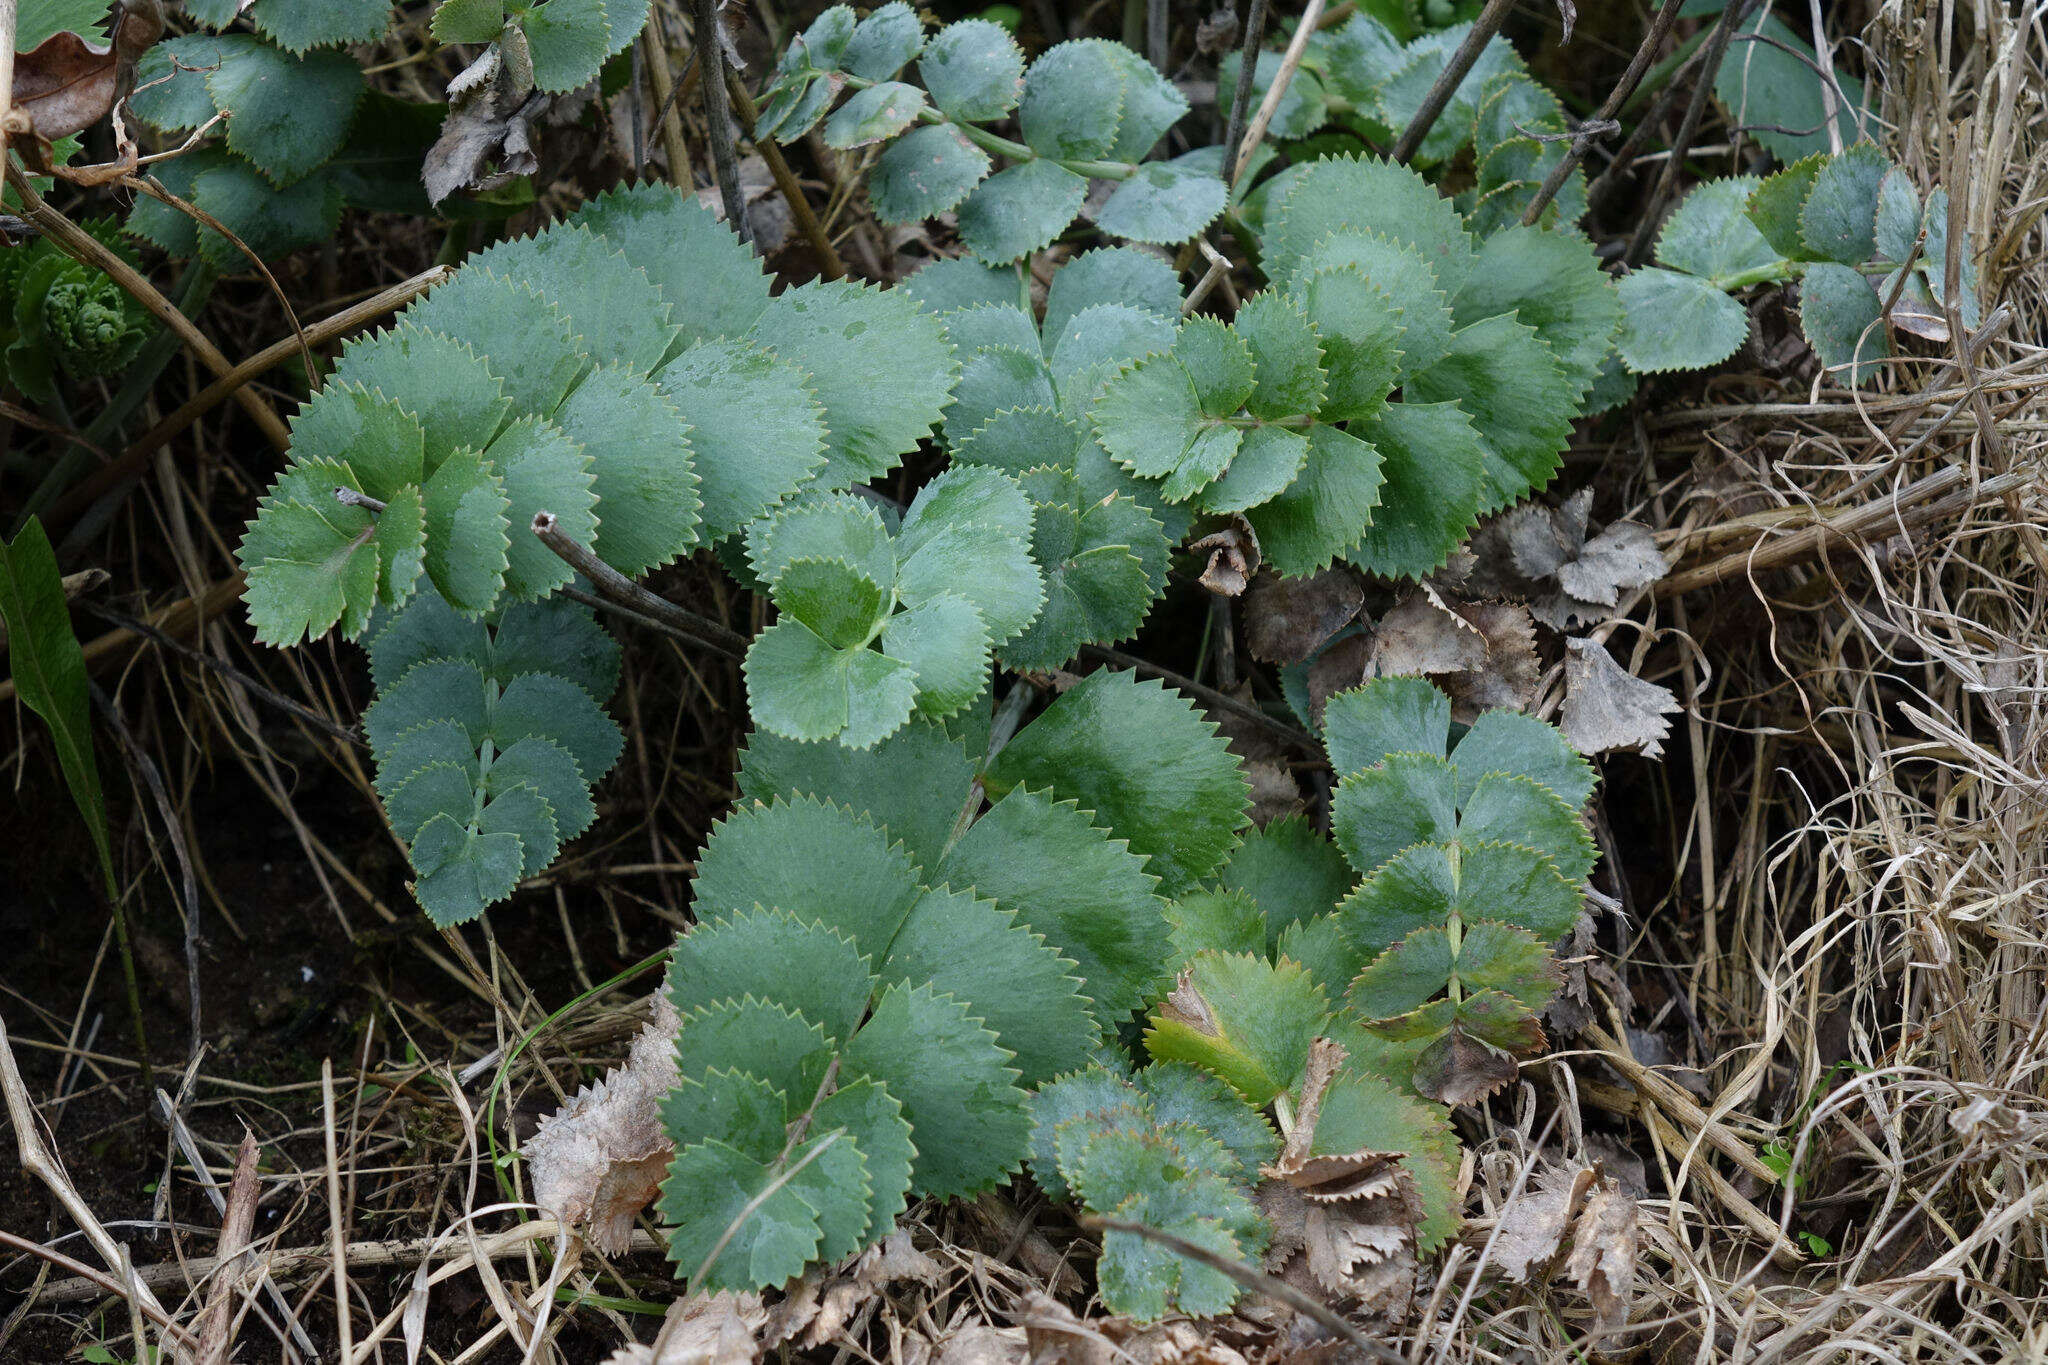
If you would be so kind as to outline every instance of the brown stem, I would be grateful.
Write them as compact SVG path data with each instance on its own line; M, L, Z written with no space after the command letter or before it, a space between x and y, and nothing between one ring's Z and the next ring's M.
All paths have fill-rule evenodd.
M745 242L751 241L734 151L734 130L725 75L726 67L717 0L695 0L696 23L695 44L703 72L702 91L716 178L729 227Z
M1392 160L1406 163L1415 153L1486 46L1499 30L1513 4L1513 0L1488 0L1487 4L1445 69L1435 81L1417 112L1400 136L1392 152Z
M837 280L845 277L846 270L823 225L803 193L800 185L773 137L761 138L756 133L758 111L752 98L737 73L727 71L729 92L738 111L744 130L765 163L792 212L794 219L819 258L821 275L826 279Z
M1735 29L1741 21L1746 0L1727 0L1720 20L1709 41L1684 118L1626 255L1627 263L1633 268L1643 259L1660 223L1662 206L1674 188L1685 157L1691 146L1720 66Z
M652 15L643 36L650 82L659 111L658 121L669 166L669 180L687 193L694 190L692 170L679 112L675 106L675 86L665 40L661 32L660 14L658 8Z
M1648 67L1674 25L1683 0L1664 0L1657 13L1650 30L1632 58L1630 64L1597 113L1581 125L1565 155L1547 176L1521 220L1524 226L1533 225L1583 158L1592 138L1601 135L1635 91Z
M594 552L563 531L553 513L543 510L535 514L530 528L546 547L590 581L600 596L635 613L651 618L674 631L737 660L744 657L748 641L723 625L681 607L630 580L596 556Z

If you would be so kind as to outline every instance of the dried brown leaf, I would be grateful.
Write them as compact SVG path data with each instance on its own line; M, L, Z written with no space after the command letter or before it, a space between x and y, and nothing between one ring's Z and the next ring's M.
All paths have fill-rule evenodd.
M935 1359L936 1365L1023 1365L1030 1359L1025 1332L1022 1328L1000 1328L989 1326L969 1326L949 1336L938 1344Z
M1475 626L1451 610L1433 589L1423 584L1380 618L1375 631L1372 656L1374 669L1382 676L1427 676L1483 670L1487 662L1486 640Z
M1537 619L1560 631L1612 615L1623 594L1655 581L1669 568L1649 528L1629 521L1614 522L1589 539L1592 490L1582 488L1557 508L1530 502L1487 522L1470 541L1476 559L1467 585L1472 592L1524 599Z
M1453 699L1453 719L1468 724L1481 712L1493 709L1525 710L1534 699L1542 675L1542 663L1536 647L1534 622L1527 607L1507 602L1455 603L1453 609L1482 635L1486 645L1485 667L1475 670L1444 675L1436 680Z
M1211 592L1226 597L1240 596L1260 567L1261 553L1256 533L1249 522L1241 515L1232 514L1228 525L1189 543L1189 553L1208 555L1207 563L1198 581Z
M68 30L55 33L31 51L15 55L11 101L14 110L26 115L34 135L44 142L84 131L106 116L117 100L133 88L135 66L141 55L163 34L163 16L155 0L125 5L107 45L95 44Z
M448 84L449 109L439 137L424 158L422 177L430 203L436 204L460 190L488 190L539 169L532 123L548 105L548 97L517 78L514 63L503 61L497 48L492 46Z
M1611 1331L1625 1324L1637 1269L1637 1203L1611 1179L1603 1179L1593 1188L1573 1227L1573 1244L1566 1270L1592 1302L1600 1330Z
M1248 650L1254 657L1270 663L1290 664L1305 662L1357 616L1364 603L1364 587L1356 572L1346 567L1336 567L1294 580L1262 572L1246 595L1243 612Z
M723 1291L710 1295L697 1295L671 1304L653 1344L631 1344L617 1350L604 1365L753 1365L761 1356L758 1335L767 1318L759 1294Z
M1571 1228L1572 1221L1597 1175L1592 1169L1549 1168L1537 1176L1533 1186L1502 1210L1488 1256L1493 1267L1513 1282L1527 1282L1533 1272L1549 1264L1561 1248Z
M1671 723L1664 717L1683 708L1669 689L1636 677L1621 667L1602 645L1590 639L1571 639L1564 663L1565 692L1559 726L1567 741L1584 755L1633 747L1649 757L1659 757Z
M1462 1026L1454 1023L1444 1036L1431 1043L1417 1058L1414 1074L1415 1088L1423 1095L1449 1105L1481 1102L1515 1079L1519 1070L1512 1054L1466 1031Z
M1366 635L1352 635L1328 647L1308 665L1306 679L1310 702L1311 718L1319 728L1322 723L1325 704L1332 695L1360 685L1369 675L1373 641Z
M677 1081L673 1049L681 1020L663 992L655 992L652 1019L634 1039L626 1063L595 1084L580 1089L556 1114L544 1119L524 1149L531 1170L535 1201L569 1226L589 1223L591 1244L609 1255L626 1249L634 1218L656 1195L673 1150L661 1120L660 1103Z

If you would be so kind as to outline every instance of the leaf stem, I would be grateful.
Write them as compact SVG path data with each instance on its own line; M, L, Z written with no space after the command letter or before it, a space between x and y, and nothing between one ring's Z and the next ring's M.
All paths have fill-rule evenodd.
M679 606L628 579L561 529L553 512L542 510L535 514L530 528L543 544L591 582L600 596L636 615L647 617L674 632L737 661L744 657L748 641L725 626Z
M1515 0L1488 0L1487 4L1444 70L1434 82L1414 116L1401 134L1391 153L1391 160L1405 164L1412 158L1487 45L1498 32Z

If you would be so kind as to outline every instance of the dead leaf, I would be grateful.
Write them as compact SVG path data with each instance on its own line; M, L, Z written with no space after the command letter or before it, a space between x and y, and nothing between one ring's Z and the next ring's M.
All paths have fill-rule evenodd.
M14 109L26 114L33 134L45 142L84 131L104 118L117 100L133 89L135 66L141 55L160 38L165 23L157 0L127 0L114 24L109 45L93 44L71 30L58 31L33 50L15 55L11 102Z
M1304 806L1302 791L1289 764L1290 750L1267 729L1253 724L1234 713L1219 710L1213 714L1220 734L1227 740L1229 751L1240 759L1242 773L1250 784L1252 800L1249 816L1261 827L1280 817L1301 812ZM1249 683L1240 682L1229 694L1246 704L1256 705Z
M1232 514L1228 525L1189 544L1188 551L1195 554L1207 553L1209 559L1198 581L1211 592L1228 598L1242 595L1262 561L1257 536L1250 523L1241 515Z
M1891 322L1900 329L1920 338L1939 344L1948 344L1951 335L1947 318L1941 309L1929 299L1917 296L1917 291L1909 288L1901 292L1890 313Z
M749 228L760 254L773 254L787 242L794 225L793 215L787 203L780 194L772 173L761 156L751 155L738 160L736 170ZM722 221L725 215L722 193L714 186L698 191L697 202Z
M759 1294L724 1291L710 1295L697 1295L671 1304L653 1344L631 1344L617 1350L604 1365L752 1365L762 1355L757 1336L767 1317Z
M1426 676L1482 670L1487 662L1486 641L1476 627L1449 609L1435 591L1426 584L1419 587L1381 617L1375 629L1372 654L1373 668L1382 676Z
M1306 680L1311 718L1318 728L1323 724L1324 708L1329 698L1339 692L1359 686L1369 675L1372 646L1372 639L1362 633L1339 640L1324 650L1308 665Z
M1665 716L1684 709L1669 689L1636 677L1621 667L1601 644L1589 639L1570 639L1564 665L1565 692L1559 726L1568 743L1586 755L1631 747L1652 758L1659 756L1671 726Z
M1293 1129L1277 1162L1263 1171L1268 1178L1255 1193L1275 1229L1267 1266L1285 1277L1298 1256L1315 1284L1328 1294L1357 1301L1364 1309L1394 1317L1404 1316L1412 1298L1417 1270L1416 1227L1422 1216L1421 1200L1401 1154L1365 1150L1339 1155L1311 1155L1322 1096L1347 1055L1343 1047L1320 1037L1311 1046Z
M1246 596L1243 613L1247 645L1252 656L1269 663L1289 664L1306 662L1338 632L1356 618L1364 602L1364 587L1355 571L1348 568L1330 568L1300 579L1281 578L1269 572L1260 574Z
M1534 625L1527 608L1507 602L1468 602L1449 594L1433 581L1421 584L1381 617L1374 637L1372 671L1380 675L1428 677L1453 698L1453 719L1469 725L1484 709L1524 709L1533 700L1541 675L1541 661L1536 651Z
M1636 522L1620 521L1589 537L1592 490L1585 487L1556 507L1531 502L1487 522L1470 542L1476 558L1468 582L1473 592L1526 599L1535 617L1560 631L1611 616L1624 594L1662 578L1669 568L1650 530Z
M462 190L486 191L538 169L532 122L548 105L548 96L517 80L513 63L505 62L494 44L448 84L449 109L440 136L425 156L422 175L430 203L436 204Z
M1484 711L1494 709L1525 710L1534 699L1542 675L1542 663L1536 647L1534 622L1527 607L1509 602L1451 603L1457 614L1476 629L1487 645L1484 668L1444 675L1435 680L1453 699L1453 720L1468 724Z
M543 1120L523 1149L531 1169L535 1201L569 1226L589 1224L591 1244L609 1255L626 1250L635 1216L655 1197L673 1151L660 1116L660 1104L677 1081L673 1047L681 1019L663 991L652 996L653 1016L632 1043L626 1063L595 1084L583 1087L555 1114Z
M1023 1365L1030 1359L1025 1332L1022 1328L998 1328L990 1326L969 1326L939 1342L934 1359L937 1365Z
M1238 48L1239 22L1235 8L1223 7L1215 10L1197 25L1196 48L1201 55L1214 57Z
M1515 1079L1520 1072L1512 1054L1466 1031L1461 1025L1454 1023L1444 1036L1431 1043L1418 1055L1413 1076L1417 1091L1427 1097L1452 1106L1482 1101Z
M775 1347L802 1335L801 1346L811 1350L834 1340L859 1311L889 1287L906 1281L932 1286L944 1280L944 1268L914 1246L909 1232L899 1228L846 1264L838 1275L827 1277L815 1268L801 1276L769 1314L769 1328L762 1335L763 1346Z
M1567 1264L1567 1271L1593 1304L1600 1331L1611 1331L1625 1324L1635 1282L1637 1253L1637 1202L1621 1190L1617 1182L1603 1178L1593 1189L1573 1228L1573 1245Z
M1509 1280L1526 1284L1532 1272L1547 1266L1561 1248L1571 1228L1572 1218L1579 1210L1598 1173L1590 1168L1573 1169L1552 1167L1540 1172L1530 1188L1502 1210L1491 1243L1489 1262Z

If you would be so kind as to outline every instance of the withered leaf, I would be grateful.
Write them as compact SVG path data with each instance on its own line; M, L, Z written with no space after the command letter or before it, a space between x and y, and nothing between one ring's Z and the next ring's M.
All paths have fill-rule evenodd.
M1261 827L1278 818L1301 811L1303 804L1302 791L1288 762L1290 750L1266 730L1233 713L1219 710L1213 714L1220 733L1228 740L1229 751L1240 759L1243 774L1251 786L1252 805L1249 815ZM1249 683L1241 682L1230 694L1249 705L1256 705Z
M1232 514L1227 525L1190 543L1188 547L1191 554L1207 554L1207 563L1198 581L1211 592L1227 598L1242 595L1261 565L1261 553L1255 530L1242 515Z
M1527 1190L1501 1210L1497 1228L1491 1239L1490 1263L1508 1279L1526 1283L1533 1272L1549 1264L1563 1245L1576 1213L1598 1174L1590 1168L1571 1169L1554 1167L1542 1171Z
M1025 1332L1020 1328L998 1328L990 1326L969 1326L951 1335L938 1344L934 1359L937 1365L1024 1365L1029 1358Z
M1649 757L1659 756L1671 725L1665 717L1683 708L1669 689L1634 676L1620 666L1602 645L1590 639L1571 639L1564 663L1565 692L1559 726L1567 741L1584 755L1633 747Z
M437 204L460 190L487 190L538 169L532 122L546 107L549 98L518 78L514 63L502 60L495 44L448 84L449 109L439 137L426 155L421 173L430 203Z
M1380 675L1427 676L1482 670L1487 662L1487 643L1476 627L1449 609L1433 589L1424 584L1382 616L1374 633L1373 666Z
M1649 528L1622 520L1589 537L1592 490L1586 487L1556 507L1530 502L1488 522L1471 540L1476 559L1470 578L1471 590L1525 598L1536 618L1560 631L1611 615L1624 594L1661 578L1669 568Z
M1455 1024L1418 1055L1413 1077L1417 1091L1448 1106L1480 1102L1514 1080L1519 1070L1512 1054L1466 1031L1461 1025Z
M1327 569L1300 579L1281 578L1269 572L1260 574L1245 597L1244 620L1248 649L1254 657L1270 663L1291 664L1305 662L1357 616L1364 603L1364 587L1356 572L1346 566Z
M133 88L136 62L163 33L163 18L156 0L125 4L108 45L93 44L75 32L65 30L55 33L31 51L15 55L11 100L14 110L27 115L32 133L44 142L83 131L106 117L116 100Z
M1484 668L1445 675L1436 680L1453 698L1453 719L1468 724L1481 712L1493 709L1525 710L1534 699L1543 668L1536 647L1534 623L1528 608L1508 602L1454 603L1454 611L1481 634L1487 648Z
M591 1244L609 1255L624 1251L629 1243L633 1220L657 1193L673 1151L661 1120L660 1103L677 1082L674 1049L680 1018L662 990L652 996L653 1016L632 1043L626 1063L595 1084L583 1087L555 1114L543 1120L523 1149L531 1168L534 1200L567 1225L589 1224Z
M1637 1203L1611 1179L1603 1179L1593 1188L1573 1227L1573 1245L1566 1269L1592 1303L1600 1329L1609 1332L1625 1324L1635 1282L1637 1254Z
M1318 728L1322 725L1325 705L1331 696L1359 685L1369 676L1372 640L1363 634L1354 634L1338 641L1322 651L1307 667L1306 684L1309 695L1311 718Z
M698 1294L671 1304L653 1343L624 1345L606 1360L605 1365L752 1365L762 1355L757 1335L767 1318L759 1294L724 1291L709 1295Z
M1532 701L1542 672L1535 645L1534 623L1527 608L1512 603L1464 601L1425 581L1381 618L1373 643L1373 671L1381 675L1417 675L1429 677L1453 698L1453 719L1469 724L1485 709L1524 709Z

